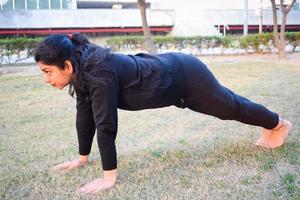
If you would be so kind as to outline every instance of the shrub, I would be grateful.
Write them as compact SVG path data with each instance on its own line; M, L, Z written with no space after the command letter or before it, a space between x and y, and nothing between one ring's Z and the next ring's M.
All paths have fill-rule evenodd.
M214 48L218 47L223 48L227 48L232 45L232 41L233 40L228 37L210 36L204 36L184 37L180 37L160 36L154 36L153 39L154 44L159 48L165 47L168 48L173 48L180 49L184 48L188 46L192 46L199 49L204 48ZM134 46L140 47L144 41L144 37L142 36L132 36L128 37L127 36L123 37L115 37L106 41L107 45L111 48L115 50L122 49L122 45L124 47L128 47L137 48Z
M286 36L287 43L293 46L293 52L295 52L296 47L299 46L300 46L300 32L288 32L287 31Z
M233 48L241 48L246 50L246 52L251 51L258 53L262 53L265 51L271 52L273 45L273 33L264 33L262 34L252 34L239 38L235 36L228 36L224 37L216 36L204 36L182 37L160 36L154 36L153 39L154 44L160 49L172 49L181 50L188 47L196 48L200 53L202 49L217 48L221 48L221 52L222 54L224 49ZM43 38L39 38L31 39L33 38L19 37L21 38L5 39L0 39L0 64L4 61L8 64L12 64L19 63L33 54L33 51L39 42L41 42ZM114 37L106 41L106 44L112 49L116 51L137 50L141 50L145 36L121 36L119 37ZM293 46L293 51L295 51L296 47L300 45L300 32L287 32L286 35L287 43Z
M263 51L263 50L267 49L271 50L271 48L273 45L273 39L272 33L265 33L261 34L250 34L246 36L241 37L240 42L239 40L240 46L240 48L245 49L247 53L249 49L255 52L256 53L262 53Z
M42 38L38 38L32 39L34 38L18 37L20 38L4 39L0 39L0 53L1 57L0 62L1 64L4 60L8 64L13 64L18 63L25 59L30 57L33 55L33 51L38 43L42 40ZM12 57L17 56L14 58Z

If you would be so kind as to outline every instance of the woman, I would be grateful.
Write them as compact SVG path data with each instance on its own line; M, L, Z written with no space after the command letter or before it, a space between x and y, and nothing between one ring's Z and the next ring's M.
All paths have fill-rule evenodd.
M257 140L256 145L268 148L275 148L281 146L292 128L291 122L281 118L275 113L262 106L236 94L219 83L207 67L196 58L180 53L169 53L154 55L143 54L129 55L115 54L104 48L90 43L83 35L76 33L72 35L55 34L48 37L40 43L35 52L35 59L40 69L44 72L45 82L59 89L69 85L69 92L72 96L76 95L77 105L76 124L79 146L79 159L61 164L53 168L57 170L78 168L87 164L94 134L97 129L97 141L101 156L104 177L95 180L78 189L78 193L93 193L103 189L111 187L115 184L117 177L117 158L115 144L115 140L117 132L117 108L128 110L137 110L162 107L174 105L180 108L188 108L194 111L214 116L224 120L233 120L252 125L259 126L263 128L261 137Z

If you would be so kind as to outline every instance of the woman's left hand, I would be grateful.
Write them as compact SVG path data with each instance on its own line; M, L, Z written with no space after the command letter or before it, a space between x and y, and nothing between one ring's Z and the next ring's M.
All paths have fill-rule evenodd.
M98 178L100 179L97 179L88 183L85 185L77 189L76 192L79 194L93 194L99 191L110 188L111 187L115 184L116 181L115 180L111 180L102 178Z

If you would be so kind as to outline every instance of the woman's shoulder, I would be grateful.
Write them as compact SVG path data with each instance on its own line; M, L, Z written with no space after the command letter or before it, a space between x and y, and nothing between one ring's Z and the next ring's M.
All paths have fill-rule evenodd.
M115 54L111 53L111 55L104 59L99 62L98 62L91 64L89 71L86 73L85 74L85 78L88 84L88 85L92 85L96 83L101 84L106 84L104 83L108 81L107 80L113 79L117 76L118 72L117 73L118 70L115 64L118 63L118 56Z

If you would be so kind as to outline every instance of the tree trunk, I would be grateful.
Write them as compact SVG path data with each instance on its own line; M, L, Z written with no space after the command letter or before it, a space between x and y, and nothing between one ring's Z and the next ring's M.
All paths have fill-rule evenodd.
M145 38L144 45L145 50L150 53L157 53L156 47L155 46L152 40L151 33L150 29L147 22L146 11L146 4L145 0L138 0L138 5L140 10L142 21L143 30Z
M273 19L273 37L275 46L278 47L279 42L278 27L277 12L275 0L271 0L272 7Z
M297 0L293 0L290 5L285 5L283 4L283 0L280 0L280 5L282 16L281 26L280 31L280 38L278 32L277 13L275 0L270 0L272 5L273 17L273 25L274 23L273 32L273 36L275 45L279 52L279 58L281 59L285 59L286 55L285 54L285 46L286 48L285 39L285 28L286 26L287 16L289 12L294 5L296 1Z
M280 33L280 43L279 41L280 45L279 43L280 48L279 53L279 58L281 59L285 59L286 55L285 54L285 49L286 45L285 38L285 29L287 18L287 13L282 13L282 23Z

